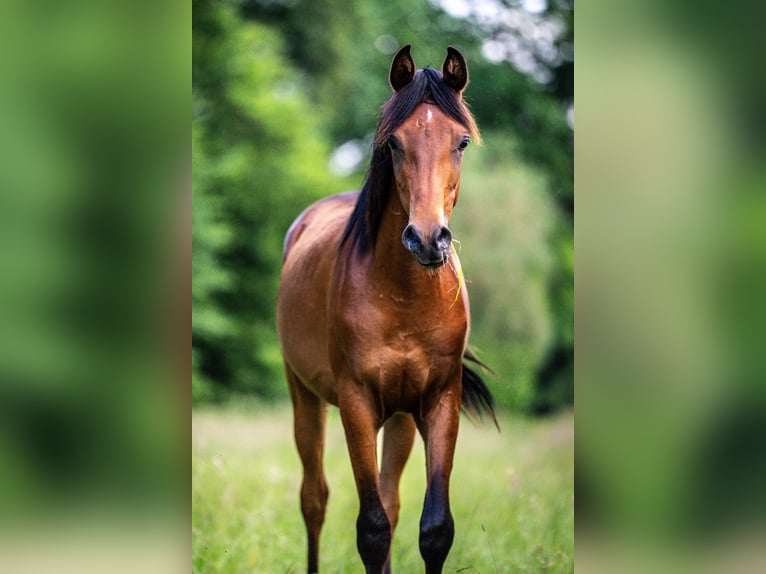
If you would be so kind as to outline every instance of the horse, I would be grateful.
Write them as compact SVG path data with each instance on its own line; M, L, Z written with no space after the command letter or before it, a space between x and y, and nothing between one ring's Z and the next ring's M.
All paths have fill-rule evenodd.
M324 435L328 403L339 408L358 494L357 548L367 574L391 573L390 546L399 515L399 481L418 430L423 438L426 454L427 487L420 521L419 548L428 574L440 573L454 539L454 523L449 504L449 486L461 409L479 417L489 414L497 426L492 395L476 369L468 367L466 360L484 367L468 348L469 300L448 223L459 196L461 164L466 147L480 138L478 128L461 95L468 82L468 69L462 53L450 46L440 72L433 68L416 69L408 44L395 54L388 77L393 92L383 106L375 132L369 171L361 191L341 193L319 200L300 214L287 231L276 313L277 325L294 415L294 437L303 469L300 503L308 538L308 573L319 572L319 540L329 493L323 469ZM378 470L377 434L383 428L382 463Z

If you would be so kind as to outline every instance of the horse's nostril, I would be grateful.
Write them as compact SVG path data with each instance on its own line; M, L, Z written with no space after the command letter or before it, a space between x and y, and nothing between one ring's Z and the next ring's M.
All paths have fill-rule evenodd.
M434 242L435 246L439 249L445 251L448 249L452 241L452 235L450 230L445 225L438 230L435 235Z
M418 234L414 227L412 225L408 225L405 229L402 235L402 241L405 247L411 252L415 252L421 249L422 243Z

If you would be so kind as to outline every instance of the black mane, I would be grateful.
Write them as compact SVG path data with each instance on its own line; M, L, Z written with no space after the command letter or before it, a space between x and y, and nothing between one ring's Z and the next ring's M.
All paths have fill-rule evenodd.
M388 195L393 183L391 151L387 144L388 139L393 133L412 113L417 106L425 102L435 103L450 117L465 127L474 137L478 138L478 132L473 118L459 94L445 83L439 71L427 67L417 71L413 80L390 97L384 105L378 122L373 143L372 156L366 179L342 237L340 247L349 239L359 253L365 253L374 247Z

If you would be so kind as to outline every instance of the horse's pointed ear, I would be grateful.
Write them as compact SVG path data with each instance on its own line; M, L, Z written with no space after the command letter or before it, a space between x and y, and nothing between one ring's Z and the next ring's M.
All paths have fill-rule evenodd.
M414 61L410 54L410 50L411 46L408 44L401 48L394 57L391 66L389 78L392 89L397 92L412 81L414 77L416 69Z
M468 70L466 62L463 56L458 50L451 46L447 47L447 55L442 67L442 75L446 84L460 94L468 83Z

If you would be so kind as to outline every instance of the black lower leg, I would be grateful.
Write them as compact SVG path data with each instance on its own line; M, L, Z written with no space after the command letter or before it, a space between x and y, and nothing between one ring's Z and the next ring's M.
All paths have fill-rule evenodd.
M308 574L314 574L318 573L318 541L313 539L309 533L308 552Z
M359 516L357 520L357 547L368 574L373 573L378 574L382 572L388 556L391 542L391 529L389 520L377 492L365 496L361 503Z
M421 554L426 564L426 573L431 574L440 573L453 542L454 536L454 523L449 506L448 491L446 487L439 479L434 478L427 492L420 524L420 536L419 545Z

